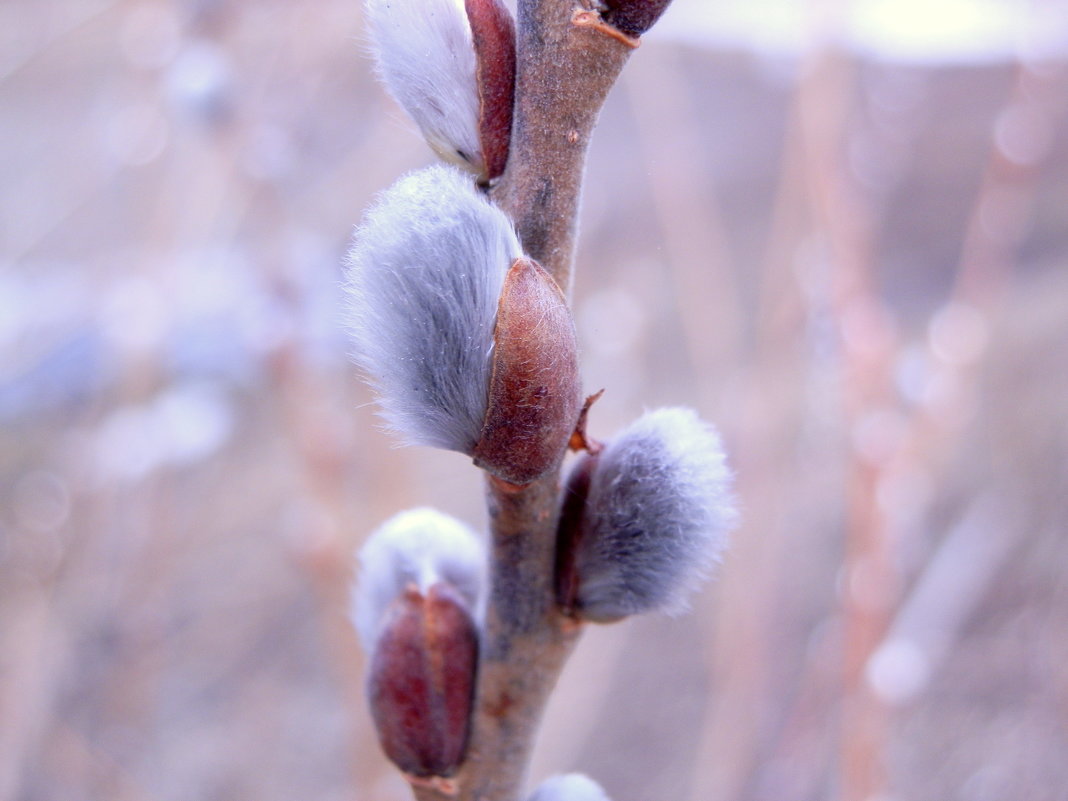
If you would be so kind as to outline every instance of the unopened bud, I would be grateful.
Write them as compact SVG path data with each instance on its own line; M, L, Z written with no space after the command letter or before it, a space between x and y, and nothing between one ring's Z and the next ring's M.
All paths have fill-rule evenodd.
M730 489L731 479L717 432L687 409L663 409L645 414L596 455L586 456L574 469L569 479L559 531L557 584L560 604L582 619L607 623L629 615L657 610L673 613L685 610L687 598L725 550L726 537L736 518Z
M464 603L446 584L434 584L425 595L412 587L392 604L374 650L368 684L368 700L382 748L391 761L407 774L419 777L448 777L462 764L468 738L478 657L478 631Z
M474 454L475 462L494 475L514 484L527 484L557 465L562 459L581 410L576 336L573 320L564 296L552 277L534 261L523 257L515 261L505 279L498 306L487 414Z
M670 4L671 0L603 0L606 10L602 13L603 19L621 32L632 37L638 37L651 28Z

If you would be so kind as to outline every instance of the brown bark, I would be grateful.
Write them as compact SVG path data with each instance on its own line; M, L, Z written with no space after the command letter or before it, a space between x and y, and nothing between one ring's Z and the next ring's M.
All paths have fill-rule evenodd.
M516 104L509 161L503 177L492 192L495 200L514 218L525 252L545 268L569 297L585 154L601 105L637 42L624 37L601 21L588 0L520 0L518 11Z
M459 801L519 801L542 710L580 631L559 609L555 596L555 544L559 505L559 473L554 471L520 488L489 477L488 490L492 535L491 592L480 665L476 707L467 762L456 777ZM549 272L569 297L585 156L601 106L635 44L602 25L587 0L520 0L518 9L516 106L508 165L492 196L514 218L525 252Z
M561 612L555 602L554 579L556 524L558 517L558 481L556 473L520 488L491 478L487 481L493 540L493 561L491 591L479 677L477 703L467 761L461 773L460 801L503 801L519 798L541 716L549 695L578 636L578 629Z

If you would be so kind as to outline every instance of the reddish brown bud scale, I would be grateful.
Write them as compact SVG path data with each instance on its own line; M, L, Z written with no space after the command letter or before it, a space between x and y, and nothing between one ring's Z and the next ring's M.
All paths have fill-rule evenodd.
M459 596L447 585L439 583L432 586L424 597L412 586L392 604L374 650L368 684L369 704L383 751L405 773L421 778L452 775L463 762L468 737L478 658L478 631L472 618Z
M465 0L465 8L469 21L476 58L476 80L479 98L479 136L485 168L484 182L488 182L500 176L504 171L509 154L514 100L516 67L516 35L514 22L510 13L501 0Z
M531 259L517 258L505 278L498 309L487 412L481 435L473 453L475 463L499 478L516 485L528 484L560 463L576 424L581 407L576 336L572 317L563 294L551 276Z
M555 578L558 604L568 613L575 612L578 579L575 568L575 553L582 535L583 516L593 474L596 469L598 458L596 452L583 455L573 468L564 487L560 519L558 524Z
M603 449L603 444L589 437L587 431L588 415L592 405L598 401L606 391L602 389L587 397L583 403L575 429L569 440L569 448L573 451L586 451L595 455Z
M605 0L606 11L602 14L604 20L621 32L632 37L638 37L648 30L655 23L670 4L671 0Z

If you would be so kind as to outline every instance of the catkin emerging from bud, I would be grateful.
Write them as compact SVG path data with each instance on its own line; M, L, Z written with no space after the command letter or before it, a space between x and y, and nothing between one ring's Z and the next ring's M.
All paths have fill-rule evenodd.
M558 582L562 604L584 619L606 623L629 615L656 610L675 613L685 609L687 599L720 556L736 516L730 489L731 478L717 432L689 410L672 408L649 412L625 430L598 455L585 457L572 472L561 521Z
M416 123L430 146L442 159L470 171L484 184L502 174L508 157L512 121L516 65L515 31L512 16L501 0L368 0L367 7L379 73L395 98Z
M472 454L481 434L487 407L498 302L506 272L522 252L510 221L455 170L437 165L408 175L383 194L367 214L348 258L349 323L355 344L355 358L379 393L384 417L403 440Z
M480 102L476 80L476 56L463 0L367 0L366 6L379 72L391 93L417 124L428 143L441 158L479 174L484 171L479 134L479 114Z
M381 525L366 542L359 554L360 569L352 596L352 618L365 653L372 653L388 608L411 587L425 595L434 584L448 585L467 608L474 619L478 619L484 592L485 555L483 546L477 535L461 522L429 508L420 508L397 514Z

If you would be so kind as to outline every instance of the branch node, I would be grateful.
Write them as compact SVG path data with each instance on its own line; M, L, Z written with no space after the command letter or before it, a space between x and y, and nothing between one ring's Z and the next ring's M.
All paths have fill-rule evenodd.
M560 625L561 630L564 634L569 636L576 635L582 631L586 625L586 621L579 617L577 610L570 608L562 609L562 619Z
M577 423L569 441L569 449L576 452L584 450L593 455L597 455L605 447L602 443L588 436L587 431L588 414L593 404L602 397L605 391L603 388L594 394L587 396L581 409Z
M576 8L572 15L571 22L574 26L594 30L618 41L630 49L637 49L641 43L639 38L629 36L603 20L598 12L580 8Z
M517 484L513 483L487 472L486 474L491 484L501 492L506 495L515 495L523 491L527 485L525 484Z
M457 796L459 791L459 787L458 783L455 779L441 776L421 777L411 774L405 774L405 778L413 788L420 788L430 790L444 796L453 797Z

